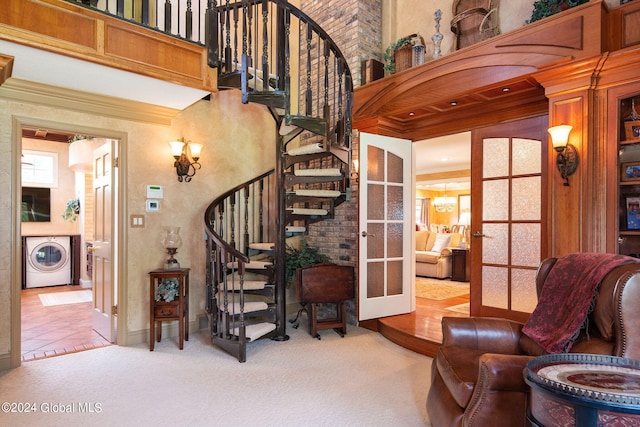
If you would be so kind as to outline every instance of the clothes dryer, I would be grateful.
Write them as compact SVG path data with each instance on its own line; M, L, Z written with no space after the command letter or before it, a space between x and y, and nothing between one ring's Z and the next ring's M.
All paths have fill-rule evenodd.
M71 283L71 267L70 236L30 236L25 239L27 259L26 266L26 288L31 288L62 285L66 285Z

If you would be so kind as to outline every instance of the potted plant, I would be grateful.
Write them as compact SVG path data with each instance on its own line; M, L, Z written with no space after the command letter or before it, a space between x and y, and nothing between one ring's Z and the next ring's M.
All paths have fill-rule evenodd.
M75 198L68 201L65 209L62 216L64 220L72 222L76 221L80 212L80 202L79 198Z
M540 0L533 3L533 7L534 7L531 18L528 22L531 23L557 13L590 1L588 0Z
M301 239L299 250L289 245L287 245L285 260L285 278L286 286L289 287L295 278L296 271L298 268L302 268L326 262L330 262L330 257L320 253L318 248L310 246L305 239Z
M402 48L409 46L413 46L415 38L417 37L417 34L413 34L406 37L402 37L395 42L390 45L383 54L383 58L385 62L384 70L389 71L390 75L396 73L395 53Z

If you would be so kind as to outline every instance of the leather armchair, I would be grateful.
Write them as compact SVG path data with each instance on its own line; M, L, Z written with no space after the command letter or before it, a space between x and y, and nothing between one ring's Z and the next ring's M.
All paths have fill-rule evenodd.
M443 341L432 363L431 384L427 399L427 408L433 427L474 426L526 426L526 405L528 388L523 378L523 371L531 358L547 353L537 343L522 333L523 324L505 319L491 318L460 318L446 317L442 319ZM587 353L604 354L639 359L640 355L640 335L636 332L640 326L640 269L640 263L619 265L607 273L601 283L593 311L588 316L588 334L584 330L569 350L573 353ZM558 259L550 258L543 261L538 268L536 279L537 292L539 296L550 270Z

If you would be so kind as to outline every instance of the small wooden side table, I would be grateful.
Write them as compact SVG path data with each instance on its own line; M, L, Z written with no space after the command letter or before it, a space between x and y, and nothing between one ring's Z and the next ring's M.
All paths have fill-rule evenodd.
M470 258L469 249L455 248L451 250L452 272L451 280L455 281L464 282L468 282L470 279Z
M182 351L184 340L188 341L189 283L189 268L181 268L179 269L157 269L149 272L150 280L150 351L154 351L154 334L157 342L161 342L162 326L162 321L179 321L179 347ZM156 301L159 285L169 279L176 279L178 287L177 294L173 300L168 302L162 300Z

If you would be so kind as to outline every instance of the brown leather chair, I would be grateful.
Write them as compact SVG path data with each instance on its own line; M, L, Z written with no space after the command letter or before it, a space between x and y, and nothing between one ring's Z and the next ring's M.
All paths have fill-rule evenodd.
M509 320L494 318L460 318L446 317L442 320L443 342L432 363L431 385L427 399L427 409L433 427L474 426L524 426L528 388L523 378L523 371L531 358L545 353L544 349L522 332L523 325ZM595 353L640 359L640 309L640 263L619 265L607 273L601 282L594 309L588 317L588 335L583 331L569 351L573 353ZM558 259L550 258L543 261L537 270L536 285L539 296L550 270Z

